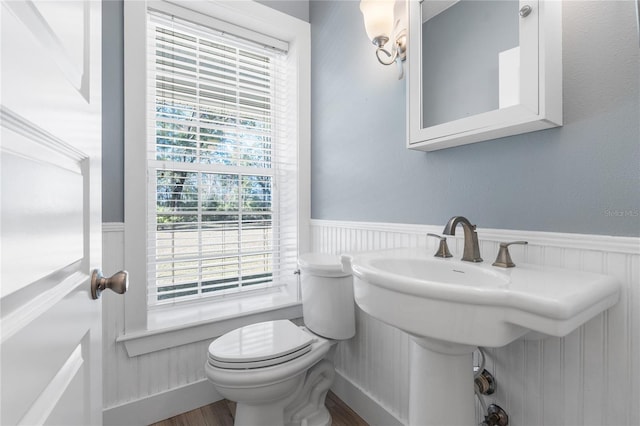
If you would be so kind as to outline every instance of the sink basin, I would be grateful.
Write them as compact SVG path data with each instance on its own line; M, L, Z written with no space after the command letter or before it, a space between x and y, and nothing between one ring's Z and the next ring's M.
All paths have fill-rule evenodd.
M486 263L471 263L453 259L436 258L424 249L395 249L344 255L342 259L344 269L354 276L354 298L361 309L375 318L409 333L412 341L410 353L409 425L454 426L476 424L472 354L477 346L498 347L506 345L531 331L554 336L564 336L617 302L620 284L609 276L565 269L519 264L513 268L498 268Z
M590 319L615 304L619 296L619 283L612 277L586 272L524 264L520 263L514 268L497 268L488 263L469 263L452 258L446 259L436 258L424 249L395 249L360 253L342 256L345 269L353 273L355 300L362 310L374 317L414 336L465 345L495 347L503 346L531 331L535 331L554 336L565 336Z

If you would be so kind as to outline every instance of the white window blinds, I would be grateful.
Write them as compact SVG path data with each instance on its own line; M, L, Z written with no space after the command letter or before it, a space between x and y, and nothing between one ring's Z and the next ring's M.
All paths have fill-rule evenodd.
M287 130L288 100L286 88L286 55L281 52L203 27L155 14L149 14L148 37L148 89L149 145L148 158L148 302L150 306L281 286L295 281L297 250L297 144Z

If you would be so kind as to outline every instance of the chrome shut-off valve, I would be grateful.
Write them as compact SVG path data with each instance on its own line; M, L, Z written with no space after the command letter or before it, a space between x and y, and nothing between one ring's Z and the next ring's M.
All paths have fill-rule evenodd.
M490 395L494 393L496 389L496 383L495 379L492 374L485 369L483 369L480 373L476 373L474 379L474 385L477 392L483 395Z
M499 406L495 404L491 404L488 408L488 413L485 417L485 420L481 424L481 426L508 426L509 420L507 413Z

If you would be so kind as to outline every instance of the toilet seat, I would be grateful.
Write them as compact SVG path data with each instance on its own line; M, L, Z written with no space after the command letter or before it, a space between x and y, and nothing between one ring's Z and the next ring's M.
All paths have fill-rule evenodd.
M289 361L308 353L311 349L311 344L316 340L313 335L300 328L288 320L277 320L264 322L250 325L236 329L225 334L212 342L209 347L208 356L209 363L215 367L227 369L251 369L269 367Z

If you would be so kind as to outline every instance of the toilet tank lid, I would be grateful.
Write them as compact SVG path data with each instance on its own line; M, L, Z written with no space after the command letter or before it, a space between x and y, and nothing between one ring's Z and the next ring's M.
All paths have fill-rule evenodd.
M342 265L340 256L326 253L307 253L299 256L298 265L302 272L325 277L345 277L351 275L342 270Z

